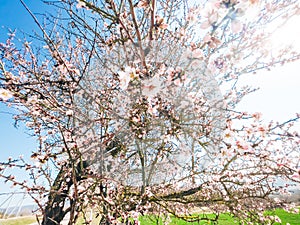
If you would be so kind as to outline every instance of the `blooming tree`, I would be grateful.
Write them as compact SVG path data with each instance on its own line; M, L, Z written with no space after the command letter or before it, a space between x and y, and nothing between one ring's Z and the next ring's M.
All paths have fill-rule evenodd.
M284 123L262 122L260 113L238 112L236 106L244 96L254 91L250 86L239 86L239 78L244 75L250 76L257 71L299 59L299 54L287 47L274 51L267 43L273 27L300 13L300 7L296 0L283 1L229 0L190 1L172 0L96 0L92 1L78 0L44 1L58 10L60 16L47 14L44 19L48 22L43 25L21 0L41 31L35 36L16 44L15 33L10 33L6 43L1 43L0 80L0 100L16 110L15 121L25 123L39 144L37 150L32 153L30 162L22 158L1 162L0 173L1 177L28 192L38 205L43 217L41 224L58 224L69 214L69 224L74 224L80 215L88 223L92 222L87 213L90 209L100 216L100 224L138 224L139 215L153 214L178 217L188 221L217 221L220 213L227 212L245 222L271 223L280 218L263 216L264 209L280 205L291 211L292 206L271 196L279 192L287 192L286 187L279 186L278 179L299 182L299 136L293 127L299 115ZM31 179L21 181L8 172L13 166L29 172ZM197 210L201 212L204 207L214 214L214 218L209 218L204 214L191 214Z

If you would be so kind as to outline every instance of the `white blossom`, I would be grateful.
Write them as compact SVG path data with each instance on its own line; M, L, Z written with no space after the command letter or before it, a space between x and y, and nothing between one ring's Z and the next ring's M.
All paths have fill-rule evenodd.
M163 83L161 79L157 76L155 76L150 79L145 81L142 87L142 94L150 98L151 98L158 94L162 89L163 88L162 83Z
M0 90L0 99L3 99L1 100L6 101L12 98L13 98L13 96L12 92L9 91L2 88Z

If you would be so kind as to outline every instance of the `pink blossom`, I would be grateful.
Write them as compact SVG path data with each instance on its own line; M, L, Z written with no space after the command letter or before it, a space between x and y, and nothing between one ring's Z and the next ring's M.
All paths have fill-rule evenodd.
M138 4L137 5L138 8L147 8L145 7L149 6L149 1L147 0L139 0Z
M3 99L1 100L6 101L12 98L13 98L13 93L5 89L2 89L1 87L0 92L0 99Z
M276 215L274 217L274 221L276 222L281 223L281 219Z
M194 22L196 19L196 14L192 11L190 11L187 16L187 21Z
M181 83L182 83L180 79L176 79L175 81L174 79L174 84L177 86L181 85Z
M206 34L203 39L203 42L207 43L209 47L214 48L215 48L221 44L221 40L217 39L219 38L214 37L209 34Z
M126 90L128 86L131 79L135 77L135 73L134 69L130 67L126 67L125 70L126 71L120 71L118 72L120 83L120 85L119 85L122 90Z
M236 142L236 146L240 149L244 150L248 150L249 146L246 142L237 140Z
M205 17L208 19L202 23L200 27L203 29L207 29L208 28L218 21L218 14L216 10L214 9L208 9L205 13L204 17Z
M198 15L200 15L201 8L199 7L192 7L194 8L190 8L188 13L187 16L187 21L193 24L196 20Z
M86 8L86 5L83 1L79 0L78 1L78 2L76 6L78 8Z
M294 179L300 179L300 175L296 173L297 174L293 174L292 177Z
M155 23L155 27L158 28L163 29L163 30L167 28L168 26L169 25L164 22L164 18L161 17L157 15L156 17L155 15L156 22Z
M142 88L142 94L148 97L153 97L159 93L162 89L162 81L158 76L154 76L154 77L148 80L144 81Z
M260 130L261 135L264 137L266 134L268 130L265 126L259 126L258 129L259 132Z
M255 4L259 2L259 0L250 0L248 1L252 4Z
M256 112L257 113L253 113L252 116L253 118L254 116L255 120L258 120L256 121L260 120L260 119L262 115L262 113Z
M73 116L74 113L73 110L67 110L66 113L67 116Z
M232 20L231 23L231 29L234 34L236 34L242 31L243 27L243 24L238 20Z
M196 50L192 51L192 58L198 59L202 59L204 56L202 49L194 49Z

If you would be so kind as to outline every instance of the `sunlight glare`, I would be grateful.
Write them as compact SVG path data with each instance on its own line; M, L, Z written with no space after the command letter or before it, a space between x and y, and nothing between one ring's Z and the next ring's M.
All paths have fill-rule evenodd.
M299 27L300 21L300 16L298 15L292 17L287 21L281 25L276 28L271 37L270 42L271 45L274 50L277 49L286 47L290 46L296 51L300 51L300 38L299 40L300 34L300 25Z

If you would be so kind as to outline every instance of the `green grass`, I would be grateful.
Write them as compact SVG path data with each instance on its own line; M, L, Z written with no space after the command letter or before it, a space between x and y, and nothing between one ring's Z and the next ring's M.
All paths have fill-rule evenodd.
M0 220L0 225L26 225L36 222L36 218L32 216L33 217L29 216L31 217L22 217L6 219L5 220L3 219Z
M300 225L300 213L296 214L290 213L287 212L282 209L277 209L273 211L266 212L266 215L271 215L275 216L276 215L281 219L282 223L274 223L274 225L285 225L288 223L291 225ZM238 220L234 218L228 214L221 214L218 221L217 225L239 225ZM201 221L200 223L196 222L188 222L176 218L172 218L170 225L208 225L208 224L212 225L215 224L211 221ZM153 225L157 224L159 225L163 225L163 220L158 218L154 216L145 216L140 218L141 225ZM213 218L213 214L206 214L207 218Z
M210 214L206 214L205 217L209 220L204 220L198 223L199 222L187 222L183 220L177 218L171 217L171 222L168 224L173 225L203 225L214 224L208 219L213 219L214 217L214 216ZM163 220L153 216L145 216L140 218L141 225L155 225L153 224L163 225ZM232 225L237 224L231 216L227 214L221 214L219 218L219 223L217 224L226 225Z
M277 215L281 220L283 225L290 223L290 225L300 225L300 213L296 214L288 213L282 209L277 209L273 211L266 212L266 215ZM4 220L0 219L0 225L27 225L36 222L35 217L21 217L14 219L13 218ZM153 225L157 224L159 225L163 225L162 219L154 216L141 216L140 219L141 225ZM196 222L188 222L172 217L171 216L171 221L170 225L213 225L213 223L208 221L201 221L200 223ZM228 214L221 214L219 218L218 225L239 225L236 219L232 217ZM76 225L80 225L84 224L83 218L80 218ZM213 218L213 214L204 214L208 219ZM95 225L99 223L99 219L95 219L91 225ZM280 225L280 223L276 223L273 225ZM203 214L199 215L203 217Z
M276 215L280 218L283 225L287 224L285 223L290 223L290 225L299 225L300 223L300 213L296 214L290 213L288 213L282 209L277 209L274 211L265 213L268 215ZM281 223L276 223L273 225L278 225Z

